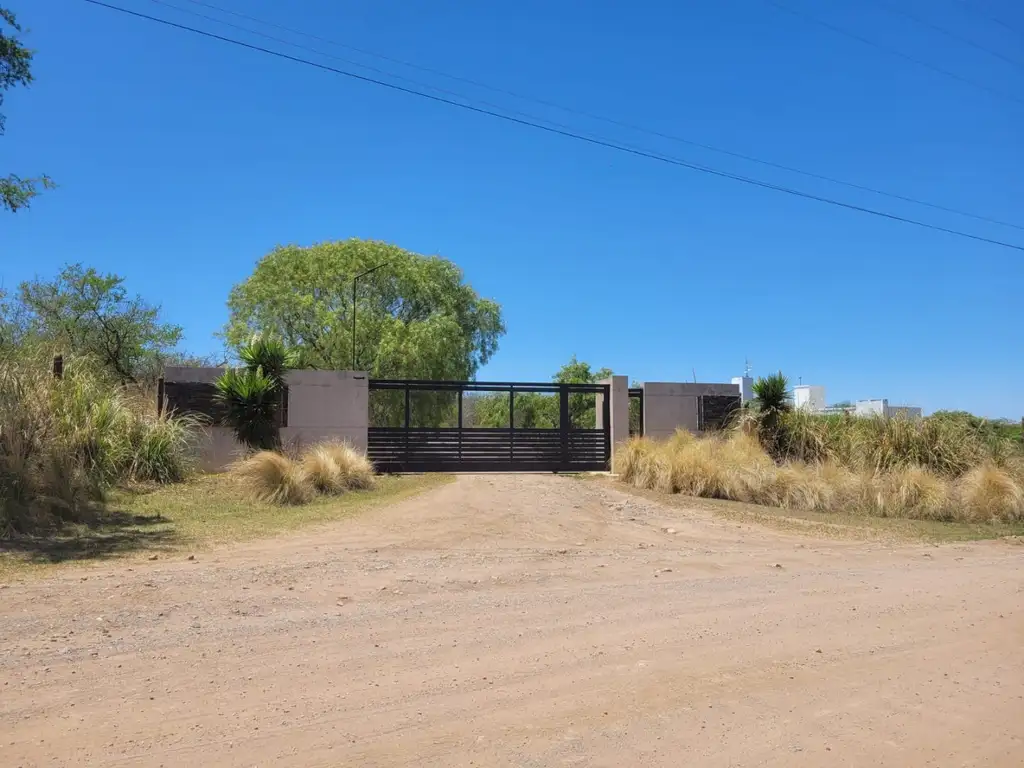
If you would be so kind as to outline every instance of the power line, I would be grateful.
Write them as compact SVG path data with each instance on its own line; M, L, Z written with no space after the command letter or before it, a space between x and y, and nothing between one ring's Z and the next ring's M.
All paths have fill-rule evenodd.
M929 21L911 12L887 2L879 0L878 5L893 14L902 16L969 46L989 54L1018 68L1024 68L1024 64L997 51L959 34Z
M961 0L961 4L965 6L970 10L982 18L984 18L1020 36L1024 36L1024 32L1000 19L990 13L986 13L983 9L978 8L976 3L965 0Z
M981 236L818 195L723 171L633 147L528 120L475 106L345 70L232 38L96 0L84 0L84 2L226 43L382 87L495 118L632 155L646 158L767 189L783 192L794 196L917 226L924 228L1024 252L1024 246Z
M935 72L972 86L996 96L1024 105L1024 99L986 85L915 57L866 37L850 30L827 21L800 9L795 8L774 0L764 0L764 2L778 9L835 32Z
M763 159L743 153L726 149L559 104L425 66L333 40L199 0L185 0L190 3L306 38L463 83L586 118L645 134L810 178L976 220L1024 231L1024 226L991 217L973 213L904 195ZM155 3L236 29L351 64L401 80L467 99L465 95L422 83L385 71L272 36L204 14L179 7L163 0L150 0ZM484 102L479 102L500 109L508 108ZM539 119L521 112L513 112L521 116ZM545 121L562 128L568 128L562 124Z

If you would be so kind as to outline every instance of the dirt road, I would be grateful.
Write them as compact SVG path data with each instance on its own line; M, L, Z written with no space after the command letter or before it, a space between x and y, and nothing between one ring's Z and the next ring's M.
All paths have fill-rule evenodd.
M106 563L0 589L0 766L124 765L205 766L1024 766L1024 548L1005 543L936 546L824 541L731 523L628 496L598 484L545 476L467 476L426 495L311 533L166 560Z

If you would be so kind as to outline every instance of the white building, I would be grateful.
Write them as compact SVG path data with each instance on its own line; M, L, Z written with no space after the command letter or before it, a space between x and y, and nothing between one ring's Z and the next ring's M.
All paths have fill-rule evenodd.
M870 399L868 400L858 400L855 405L855 414L859 416L881 416L887 418L900 418L911 420L922 418L923 412L920 407L901 405L889 405L888 399Z
M798 409L814 412L824 411L826 407L825 387L818 385L799 385L794 388L794 405Z
M741 377L734 377L731 379L731 383L739 387L741 398L741 402L745 403L753 398L753 393L752 389L753 383L753 378L748 375L745 375Z

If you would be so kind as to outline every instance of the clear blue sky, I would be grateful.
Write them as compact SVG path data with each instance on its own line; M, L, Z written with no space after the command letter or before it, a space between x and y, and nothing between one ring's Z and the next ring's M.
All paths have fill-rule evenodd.
M1018 419L1024 412L1024 253L899 224L542 133L176 31L74 0L3 0L30 29L37 82L6 97L7 135L0 139L0 172L48 173L61 185L24 212L0 218L0 272L7 287L75 260L119 274L185 329L189 351L216 352L228 292L273 245L363 236L454 259L478 291L502 303L509 331L481 379L544 380L572 354L641 380L729 380L750 357L757 375L781 368L795 380L826 385L830 401L871 397ZM1008 95L1005 99L870 47L758 0L691 1L525 0L514 3L376 0L209 0L220 5L351 45L568 106L777 162L1024 225L1024 69L886 10L896 6L1024 64L1024 5L1012 0L779 0ZM820 182L569 114L307 39L288 35L295 42L623 143L1023 245L1024 233ZM126 7L317 58L144 0L111 0Z

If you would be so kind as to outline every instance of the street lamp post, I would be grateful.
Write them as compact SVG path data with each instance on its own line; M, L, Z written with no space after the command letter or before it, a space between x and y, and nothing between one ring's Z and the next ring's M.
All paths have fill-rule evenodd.
M384 262L356 275L352 281L352 371L357 370L356 332L357 328L356 322L357 306L357 281L362 278L369 275L387 265L388 262Z

